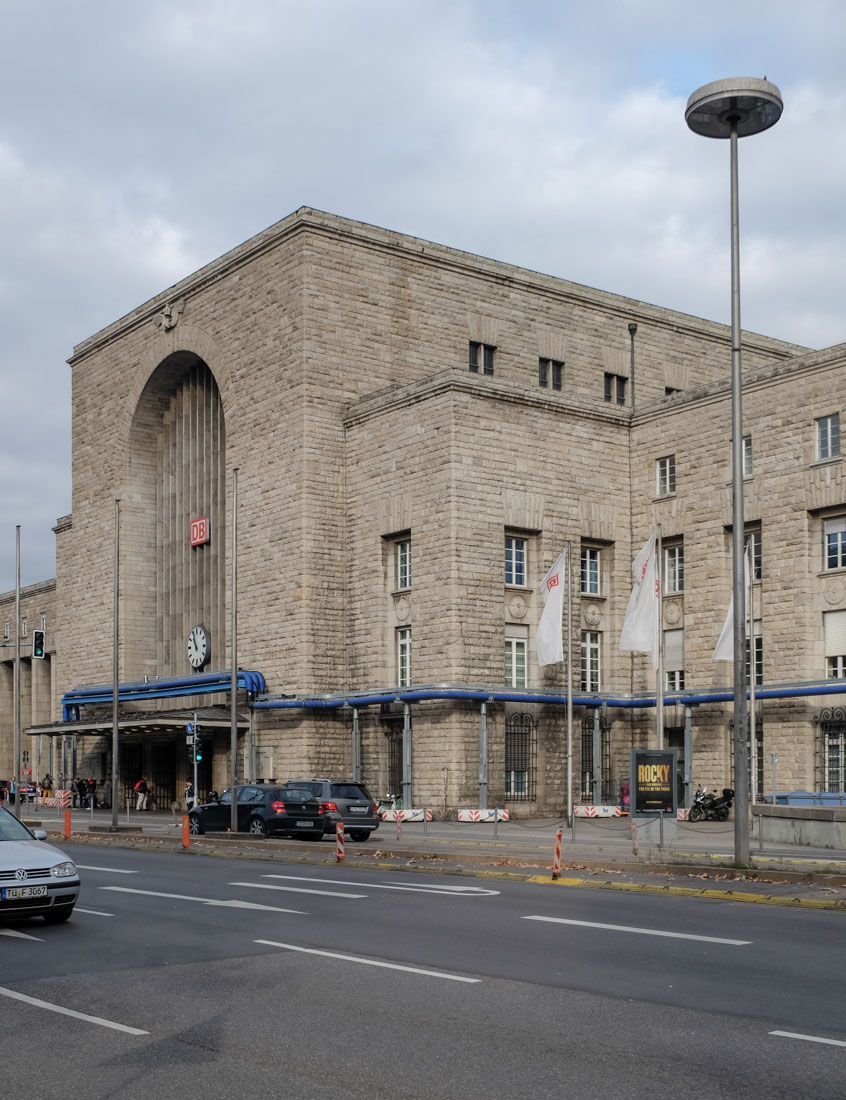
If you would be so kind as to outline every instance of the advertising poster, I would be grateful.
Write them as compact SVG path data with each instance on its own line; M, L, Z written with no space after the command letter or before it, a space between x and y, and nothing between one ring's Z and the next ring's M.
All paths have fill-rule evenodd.
M677 750L632 750L631 759L631 811L634 816L676 815L676 784Z

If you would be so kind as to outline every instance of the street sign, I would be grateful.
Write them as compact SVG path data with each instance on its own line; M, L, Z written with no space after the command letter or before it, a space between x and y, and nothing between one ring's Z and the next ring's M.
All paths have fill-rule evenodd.
M194 731L194 727L193 723L187 723L186 726L186 734L192 734Z

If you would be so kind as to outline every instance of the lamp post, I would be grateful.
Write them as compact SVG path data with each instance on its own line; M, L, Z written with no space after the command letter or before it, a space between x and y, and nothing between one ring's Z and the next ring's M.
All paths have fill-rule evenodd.
M706 84L691 95L686 106L685 119L691 130L703 136L730 140L731 240L731 362L732 458L733 696L733 712L735 795L735 860L740 865L749 865L750 845L745 666L745 612L743 564L744 544L743 474L742 465L742 398L737 139L770 129L781 116L783 105L779 89L769 81L751 78L730 78Z

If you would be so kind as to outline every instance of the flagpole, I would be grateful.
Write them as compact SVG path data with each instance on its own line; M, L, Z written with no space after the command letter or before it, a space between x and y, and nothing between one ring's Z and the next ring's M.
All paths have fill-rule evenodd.
M746 550L747 560L745 564L744 575L746 586L746 599L748 619L749 654L749 727L748 740L750 748L750 767L751 801L755 801L757 785L757 742L755 716L755 657L754 606L752 582L753 575L752 541L750 538Z
M572 664L572 578L573 572L571 543L569 540L565 545L567 569L567 696L566 712L567 732L567 820L568 826L572 824L573 768L572 764L573 754L573 710L572 695L573 687Z
M657 746L659 750L664 748L663 681L663 645L662 572L662 525L658 523L656 529L656 553L655 568L657 603L657 620L658 664L656 676L656 710Z

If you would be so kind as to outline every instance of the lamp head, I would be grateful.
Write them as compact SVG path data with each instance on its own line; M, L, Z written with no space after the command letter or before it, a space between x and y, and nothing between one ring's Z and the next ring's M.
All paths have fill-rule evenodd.
M688 126L695 132L703 136L715 138L729 138L734 128L739 138L767 130L778 121L783 111L783 104L780 91L775 85L767 81L753 78L729 78L704 85L691 95L686 106L685 117Z

